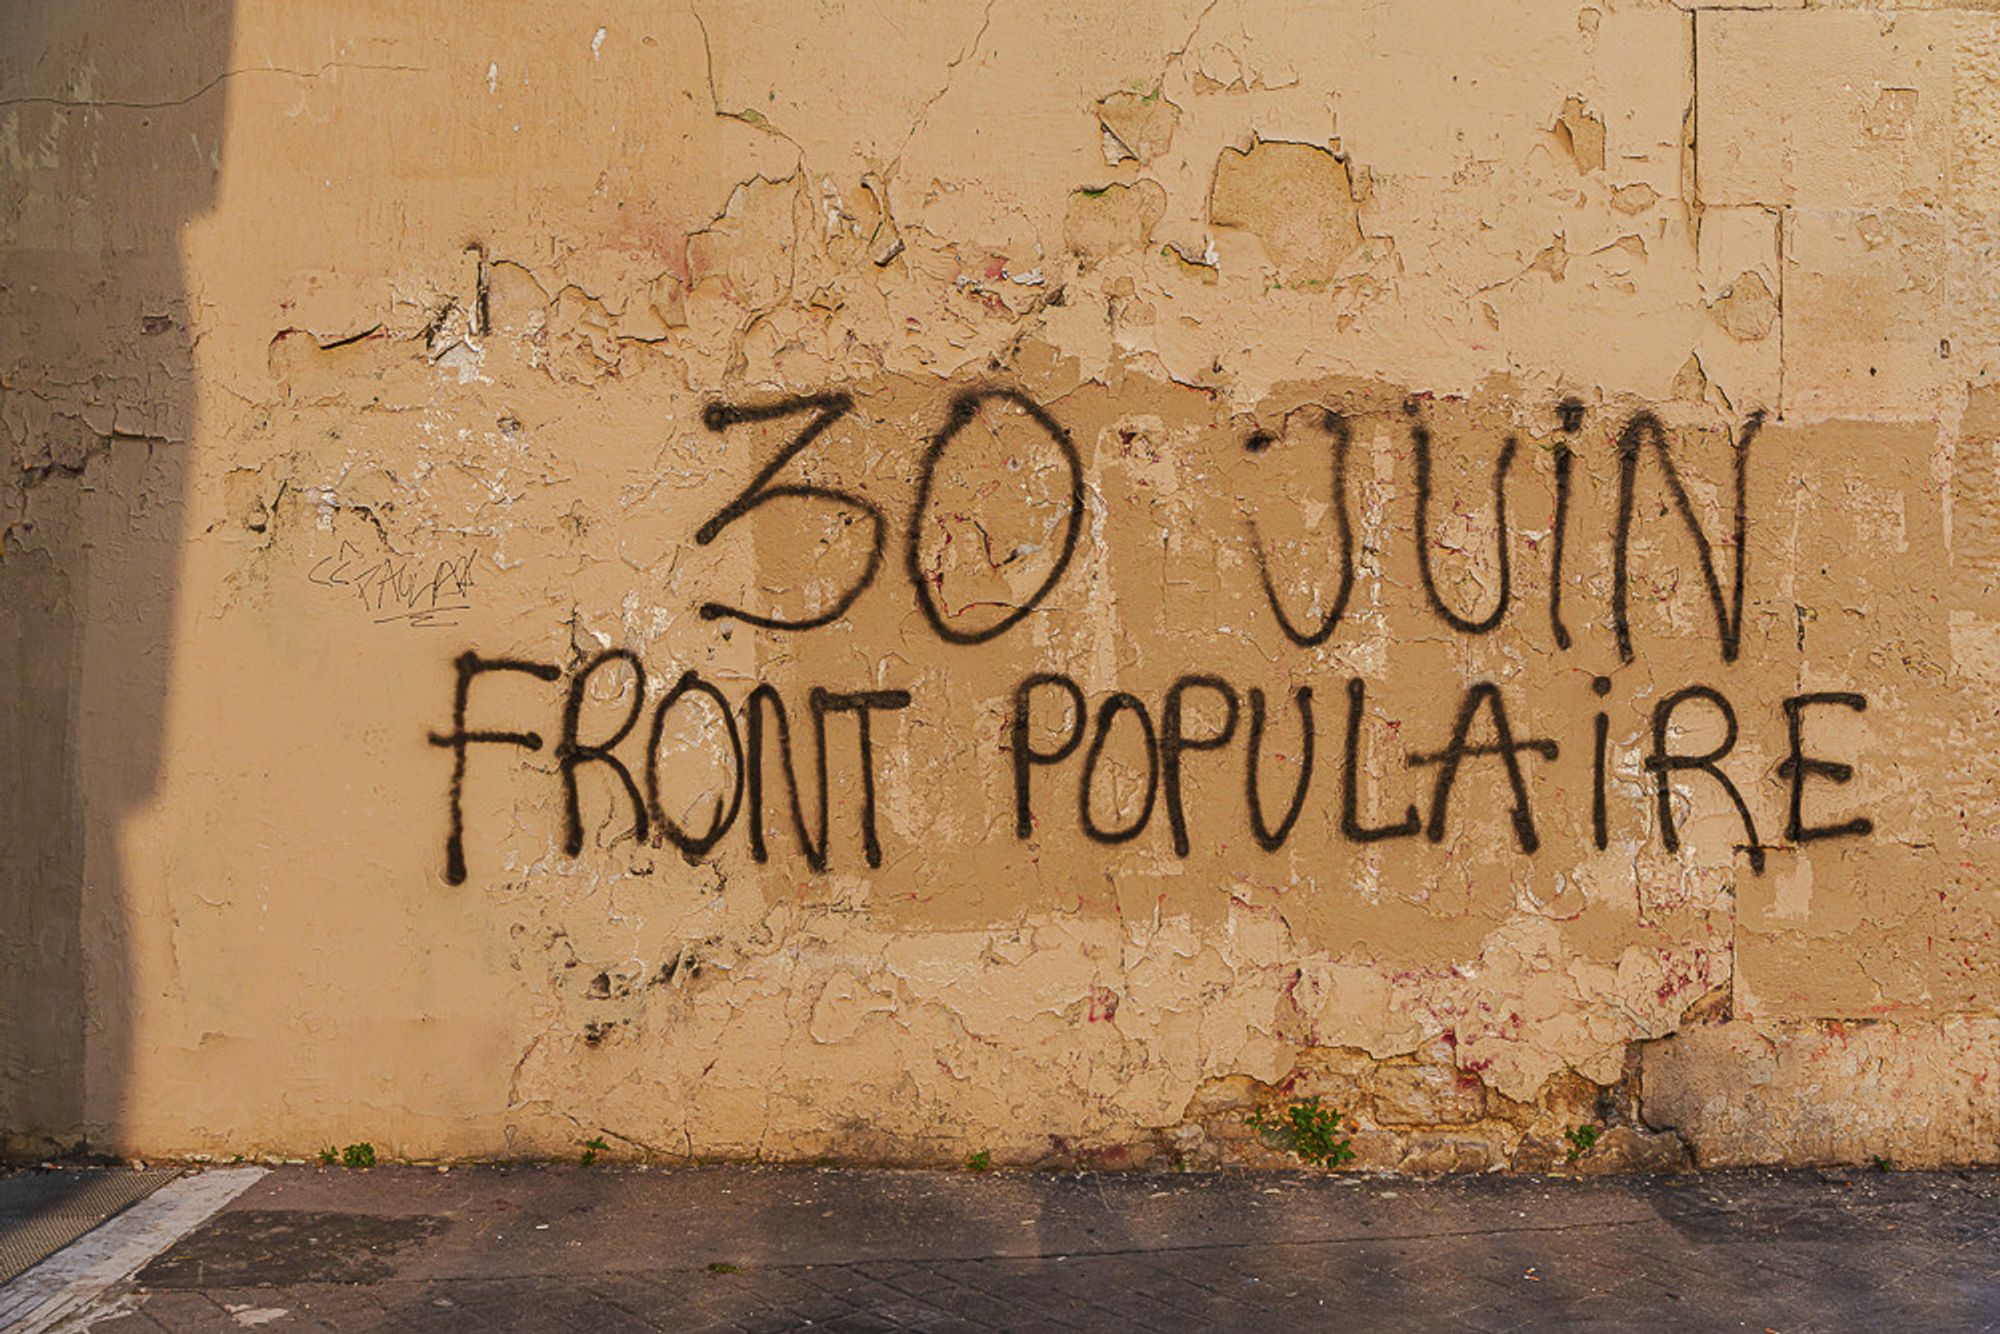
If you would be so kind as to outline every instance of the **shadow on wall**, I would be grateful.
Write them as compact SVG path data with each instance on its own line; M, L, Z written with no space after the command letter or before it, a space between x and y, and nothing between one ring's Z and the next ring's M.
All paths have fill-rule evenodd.
M191 324L178 243L183 225L212 206L220 169L231 17L228 0L126 6L81 0L33 0L0 8L0 443L7 469L0 481L0 989L0 1151L16 1156L113 1148L126 1089L136 962L130 954L121 834L130 814L150 801L160 777L189 444L197 417Z

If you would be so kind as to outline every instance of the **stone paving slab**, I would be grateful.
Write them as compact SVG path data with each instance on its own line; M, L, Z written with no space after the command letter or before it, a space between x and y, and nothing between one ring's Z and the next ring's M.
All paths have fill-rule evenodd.
M0 1284L7 1283L43 1259L174 1178L179 1169L123 1170L98 1170L83 1168L51 1168L15 1172L0 1178Z
M1036 1175L743 1167L670 1169L552 1167L279 1169L148 1265L72 1327L105 1330L682 1330L1381 1329L2000 1330L2000 1176L1988 1173L1735 1173L1582 1180L1510 1177L1411 1179L1307 1175Z

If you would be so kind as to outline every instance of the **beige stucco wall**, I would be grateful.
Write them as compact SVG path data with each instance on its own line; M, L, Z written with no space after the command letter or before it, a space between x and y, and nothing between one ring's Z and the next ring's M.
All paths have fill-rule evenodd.
M1248 1107L1316 1094L1351 1117L1363 1166L1549 1166L1579 1124L1612 1127L1594 1163L2000 1160L1995 685L2000 679L2000 15L1978 6L1702 8L1666 3L1026 4L507 4L12 5L0 23L0 644L9 702L0 712L0 1125L17 1151L72 1144L143 1155L293 1154L367 1138L387 1157L563 1156L599 1136L620 1156L1031 1162L1278 1161L1242 1124Z

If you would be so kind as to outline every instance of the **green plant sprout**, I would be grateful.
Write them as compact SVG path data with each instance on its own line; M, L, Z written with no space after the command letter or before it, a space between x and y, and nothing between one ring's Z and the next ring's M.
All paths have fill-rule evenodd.
M1596 1146L1600 1133L1599 1128L1594 1125L1583 1125L1565 1130L1564 1136L1571 1146L1567 1153L1565 1162L1575 1164L1582 1156L1591 1152Z
M1316 1097L1293 1102L1284 1108L1282 1117L1274 1117L1265 1109L1259 1109L1246 1116L1246 1123L1253 1127L1268 1146L1288 1151L1310 1165L1328 1169L1337 1168L1356 1157L1350 1139L1339 1135L1341 1113L1321 1106L1320 1099Z

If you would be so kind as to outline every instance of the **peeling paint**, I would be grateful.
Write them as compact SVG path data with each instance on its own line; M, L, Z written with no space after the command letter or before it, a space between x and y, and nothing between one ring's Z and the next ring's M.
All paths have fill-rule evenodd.
M1756 1161L1988 1162L2000 824L1993 759L2000 657L2000 432L1988 311L1995 19L1979 12L1451 6L817 10L639 5L609 29L529 7L475 26L439 4L214 16L169 41L49 8L0 20L0 565L11 698L0 742L23 782L6 797L0 1123L9 1150L292 1155L364 1135L393 1157L563 1156L600 1135L631 1156L1141 1166L1291 1163L1244 1118L1298 1097L1340 1109L1369 1170L1646 1170Z

